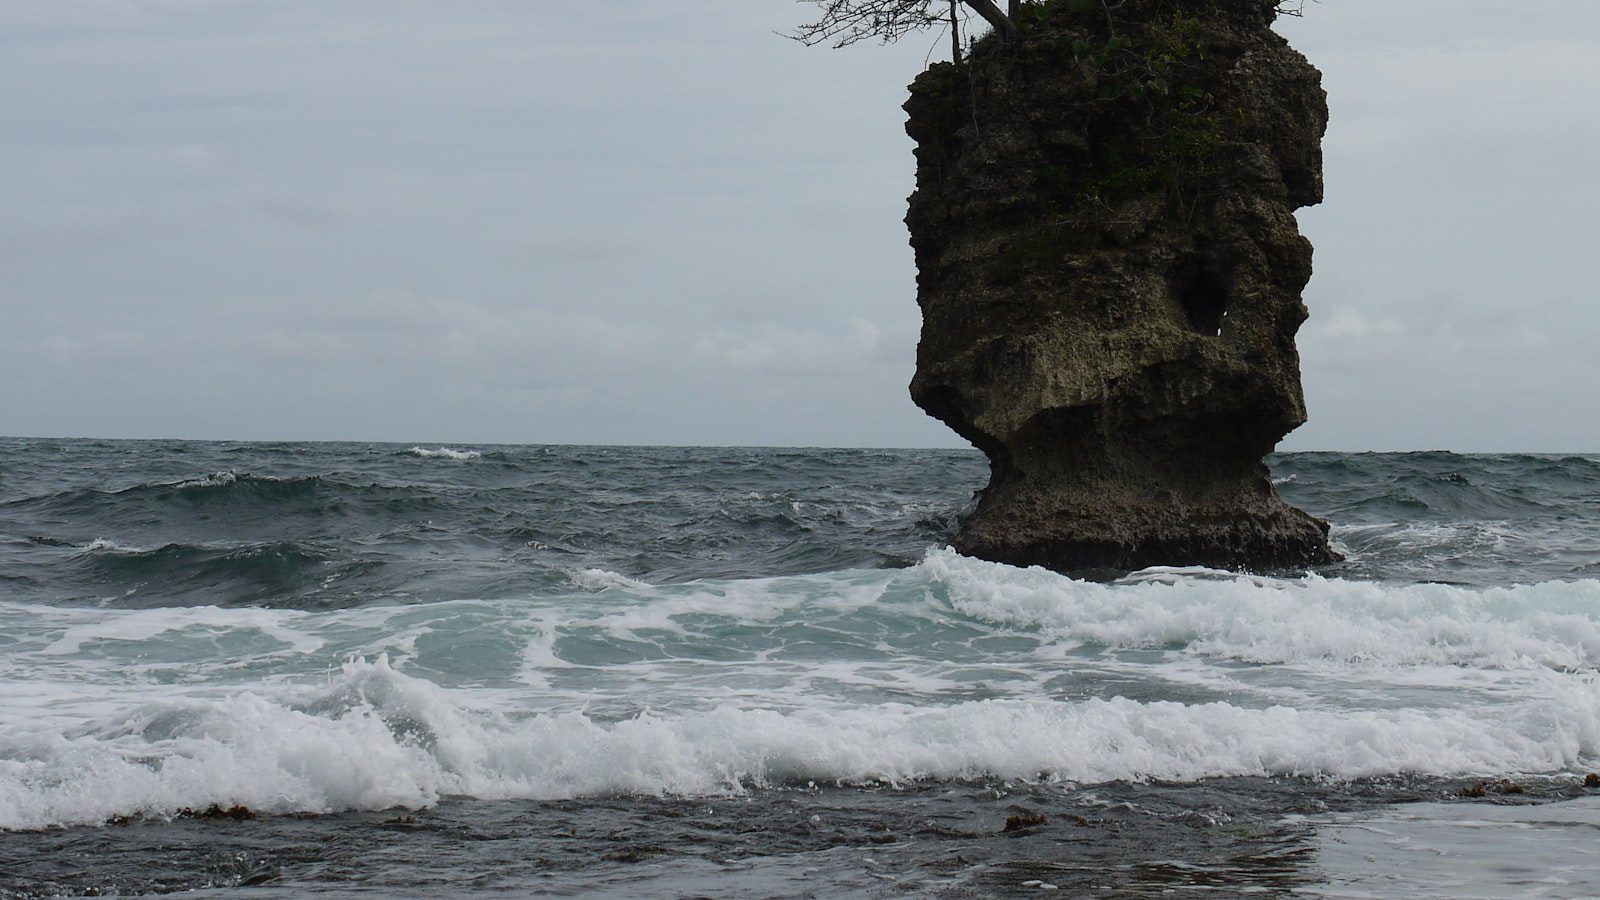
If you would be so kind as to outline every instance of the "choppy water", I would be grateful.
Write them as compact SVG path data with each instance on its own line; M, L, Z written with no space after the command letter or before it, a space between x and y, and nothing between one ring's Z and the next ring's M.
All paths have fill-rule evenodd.
M672 895L1108 893L1130 895L1254 890L1339 895L1594 895L1600 888L1589 843L1600 809L1581 779L1600 762L1600 457L1296 454L1272 461L1288 499L1331 520L1348 562L1297 578L1167 569L1080 580L960 558L942 547L985 474L980 456L959 452L55 441L0 439L0 896L235 889L266 895L374 891L449 895L463 888ZM203 815L238 804L260 817L241 822Z

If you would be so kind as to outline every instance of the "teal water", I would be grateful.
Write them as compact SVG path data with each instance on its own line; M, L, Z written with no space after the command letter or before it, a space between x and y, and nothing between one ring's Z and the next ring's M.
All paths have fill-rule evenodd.
M1407 837L1366 854L1398 870L1392 883L1350 864L1351 837L1396 817L1475 860L1517 846L1513 833L1460 825L1486 804L1515 805L1598 826L1581 779L1600 759L1600 461L1590 457L1298 454L1272 460L1283 494L1332 522L1349 561L1318 572L1251 577L1190 568L1077 578L963 559L943 547L984 476L981 457L963 452L56 441L0 440L0 897L205 890L450 893L457 889L683 895L1082 892L1434 890L1443 869L1404 862ZM1492 866L1462 867L1450 897L1528 890L1579 897L1593 885L1567 867L1540 865L1537 884ZM244 822L205 816L238 805L258 816ZM1038 815L1045 821L1005 831L1008 817Z

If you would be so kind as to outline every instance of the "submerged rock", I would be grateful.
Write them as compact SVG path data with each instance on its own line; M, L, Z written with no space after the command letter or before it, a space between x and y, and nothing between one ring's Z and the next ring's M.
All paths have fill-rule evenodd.
M176 812L175 817L181 819L221 820L248 821L257 819L258 815L251 809L241 804L236 804L230 807L225 808L218 804L214 803L202 810L198 810L191 808L181 808Z
M1048 820L1046 816L1037 813L1025 812L1025 813L1008 816L1002 829L1002 833L1007 833L1026 830L1047 824Z
M1525 789L1520 785L1511 781L1502 779L1497 781L1481 781L1463 789L1462 794L1470 798L1482 798L1490 794L1511 795L1524 793Z
M958 551L990 560L1059 569L1185 564L1257 569L1296 567L1334 562L1325 524L1280 499L1261 459L1306 418L1294 335L1308 314L1300 296L1311 274L1312 246L1299 232L1292 211L1322 197L1321 149L1328 111L1318 71L1271 29L1276 5L1268 0L1056 0L1025 6L1021 41L982 40L963 65L935 64L912 84L907 131L916 142L917 182L906 219L916 256L923 328L911 394L917 403L988 454L992 479L955 541Z

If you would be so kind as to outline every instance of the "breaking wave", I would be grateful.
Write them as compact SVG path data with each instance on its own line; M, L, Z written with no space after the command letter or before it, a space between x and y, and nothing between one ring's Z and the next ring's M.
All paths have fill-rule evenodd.
M1349 779L1393 775L1445 777L1572 772L1600 757L1600 582L1589 580L1496 589L1246 577L1202 570L1151 569L1108 584L975 561L936 549L910 569L652 585L597 569L574 574L575 595L327 611L224 609L91 610L0 605L0 627L17 642L0 680L20 696L33 678L53 678L38 703L0 721L0 828L31 829L238 804L266 813L426 806L446 797L561 799L626 795L703 797L818 784L902 786L941 781L1097 782L1267 776ZM258 676L299 659L294 678ZM172 676L201 677L195 688Z
M435 449L430 449L419 446L413 446L407 452L415 456L423 458L440 458L450 460L462 461L478 459L483 455L481 451L473 450L460 450L447 447L442 447Z
M157 703L88 724L74 732L0 737L0 828L15 829L98 823L116 816L172 814L181 809L242 804L260 812L285 813L428 806L451 794L486 799L560 799L622 795L710 795L816 783L901 785L924 780L988 779L1090 783L1151 779L1183 781L1240 774L1353 778L1403 772L1444 776L1507 772L1552 772L1572 767L1600 748L1600 694L1584 689L1489 720L1470 710L1345 712L1107 699L1077 701L989 700L932 708L887 704L844 710L777 711L726 707L693 715L643 713L625 721L601 722L580 711L527 715L475 706L469 697L399 673L383 657L347 663L327 687L276 694L245 692L228 698Z
M1324 578L1272 579L1197 570L1147 570L1109 585L1072 580L1041 569L1018 569L960 557L949 551L933 551L923 563L933 580L948 587L954 607L983 620L1032 626L1063 640L1115 647L1182 646L1194 651L1259 664L1321 662L1360 666L1468 666L1484 668L1546 668L1569 672L1593 671L1600 662L1600 581L1584 580L1498 588L1472 588L1442 584L1391 585Z

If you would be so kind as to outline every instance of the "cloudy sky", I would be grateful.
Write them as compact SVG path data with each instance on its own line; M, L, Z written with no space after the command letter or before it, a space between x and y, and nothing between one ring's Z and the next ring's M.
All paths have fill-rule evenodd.
M790 0L618 0L562 4L504 0L4 0L0 11L0 375L0 435L513 442L959 446L906 398L919 322L902 215L913 168L900 109L905 85L945 43L930 33L888 48L806 49L775 36L806 14ZM1600 204L1600 4L1573 0L1326 0L1280 28L1325 71L1334 119L1326 147L1328 202L1300 215L1319 252L1301 344L1312 421L1285 444L1294 449L1600 450L1600 317L1594 219Z

